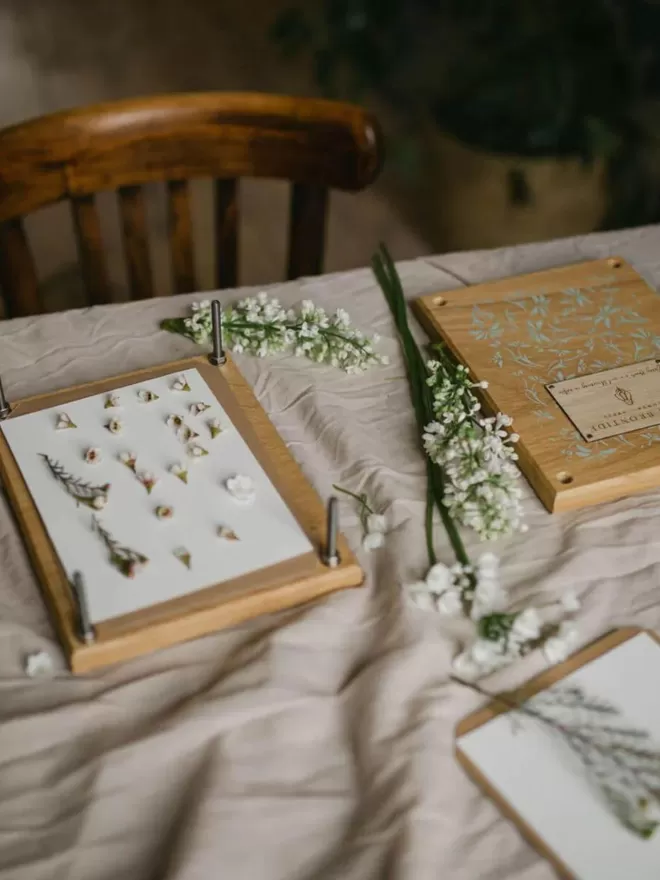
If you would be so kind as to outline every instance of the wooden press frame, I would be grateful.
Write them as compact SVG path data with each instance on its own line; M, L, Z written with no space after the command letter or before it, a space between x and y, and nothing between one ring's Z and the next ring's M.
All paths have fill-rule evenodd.
M606 459L574 458L568 463L554 445L548 443L545 422L523 428L520 419L521 393L504 371L494 370L486 349L483 356L472 348L468 356L463 349L467 335L468 317L472 307L525 299L541 293L548 297L560 294L566 288L594 287L593 278L610 276L618 286L632 290L639 296L659 297L630 264L617 256L441 292L418 298L413 303L413 310L431 339L442 339L458 361L466 365L475 381L488 380L489 389L478 393L489 413L502 412L514 417L513 429L521 436L516 448L521 470L544 505L551 512L559 512L613 500L660 486L660 463L656 445L645 447L634 438L644 430L625 434L631 445L626 451L625 460L616 455ZM576 428L548 391L544 390L548 403L565 428ZM582 333L589 336L589 326Z
M289 560L243 575L180 597L94 625L95 642L86 644L80 635L79 612L69 581L4 435L0 430L0 475L20 527L72 672L83 673L216 631L266 613L270 613L309 601L335 590L361 585L363 573L343 536L338 537L339 564L331 568L321 561L327 530L326 507L304 475L229 355L223 365L215 367L202 356L181 360L50 393L12 402L9 419L170 374L196 368L228 415L315 549Z
M503 694L503 699L495 698L485 706L463 719L455 728L455 756L470 777L498 807L503 814L514 823L528 843L550 862L562 880L579 880L538 834L460 748L459 738L506 712L513 711L510 703L521 703L563 680L567 676L639 634L646 633L660 644L660 638L654 631L635 627L625 627L613 631L592 643L563 662L538 675L517 690Z

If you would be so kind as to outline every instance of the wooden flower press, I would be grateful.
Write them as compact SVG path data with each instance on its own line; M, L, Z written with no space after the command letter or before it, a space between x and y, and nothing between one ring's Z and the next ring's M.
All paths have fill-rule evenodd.
M15 514L72 672L82 673L212 632L254 617L300 604L335 590L360 585L364 575L338 528L336 498L326 507L305 477L223 346L220 310L218 302L213 305L213 353L208 357L195 357L52 393L9 403L0 387L0 426L29 414L64 406L101 394L109 395L124 388L186 370L196 369L269 480L312 549L282 561L244 573L110 619L93 620L89 608L90 573L85 578L75 566L65 567L1 426L0 431L0 476ZM133 590L140 590L140 574L128 583ZM204 484L200 491L207 493L214 489ZM187 491L196 492L193 480Z

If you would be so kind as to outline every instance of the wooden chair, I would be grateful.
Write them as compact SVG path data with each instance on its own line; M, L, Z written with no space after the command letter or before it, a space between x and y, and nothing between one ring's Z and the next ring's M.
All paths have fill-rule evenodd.
M194 268L192 226L187 180L198 177L215 178L215 239L217 254L216 278L218 288L237 286L238 219L237 179L244 176L286 179L292 182L289 225L288 279L322 272L328 188L357 191L374 181L381 166L381 141L376 121L361 108L343 103L269 95L232 93L192 93L106 103L42 117L0 131L0 279L8 317L42 312L34 263L21 217L50 203L67 200L71 207L84 284L90 305L109 301L110 292L95 193L106 190L117 190L124 250L132 299L155 296L149 257L143 185L155 181L166 182L169 218L169 239L175 292L189 292L197 289Z

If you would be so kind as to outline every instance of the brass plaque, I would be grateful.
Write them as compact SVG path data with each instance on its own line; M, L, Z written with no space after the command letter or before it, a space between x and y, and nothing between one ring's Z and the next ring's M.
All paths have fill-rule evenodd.
M591 442L660 425L660 359L652 359L545 385L546 389L579 431L585 441Z

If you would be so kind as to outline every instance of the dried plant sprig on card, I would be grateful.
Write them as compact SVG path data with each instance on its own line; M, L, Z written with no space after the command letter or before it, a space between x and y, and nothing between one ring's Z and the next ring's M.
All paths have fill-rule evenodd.
M78 478L67 472L63 465L46 454L40 453L51 473L70 496L79 504L83 504L93 509L101 510L107 503L110 484L93 485Z
M651 838L660 824L660 746L653 743L649 732L627 724L619 708L609 701L588 693L580 686L556 684L526 701L519 701L509 695L493 695L473 683L452 675L454 681L504 704L507 708L537 721L563 740L581 762L590 781L595 784L608 807L622 824L635 834L645 839Z
M97 517L93 515L92 519L93 529L99 536L108 550L110 563L122 574L128 578L133 578L138 571L148 563L149 559L144 555L119 543L103 526Z

